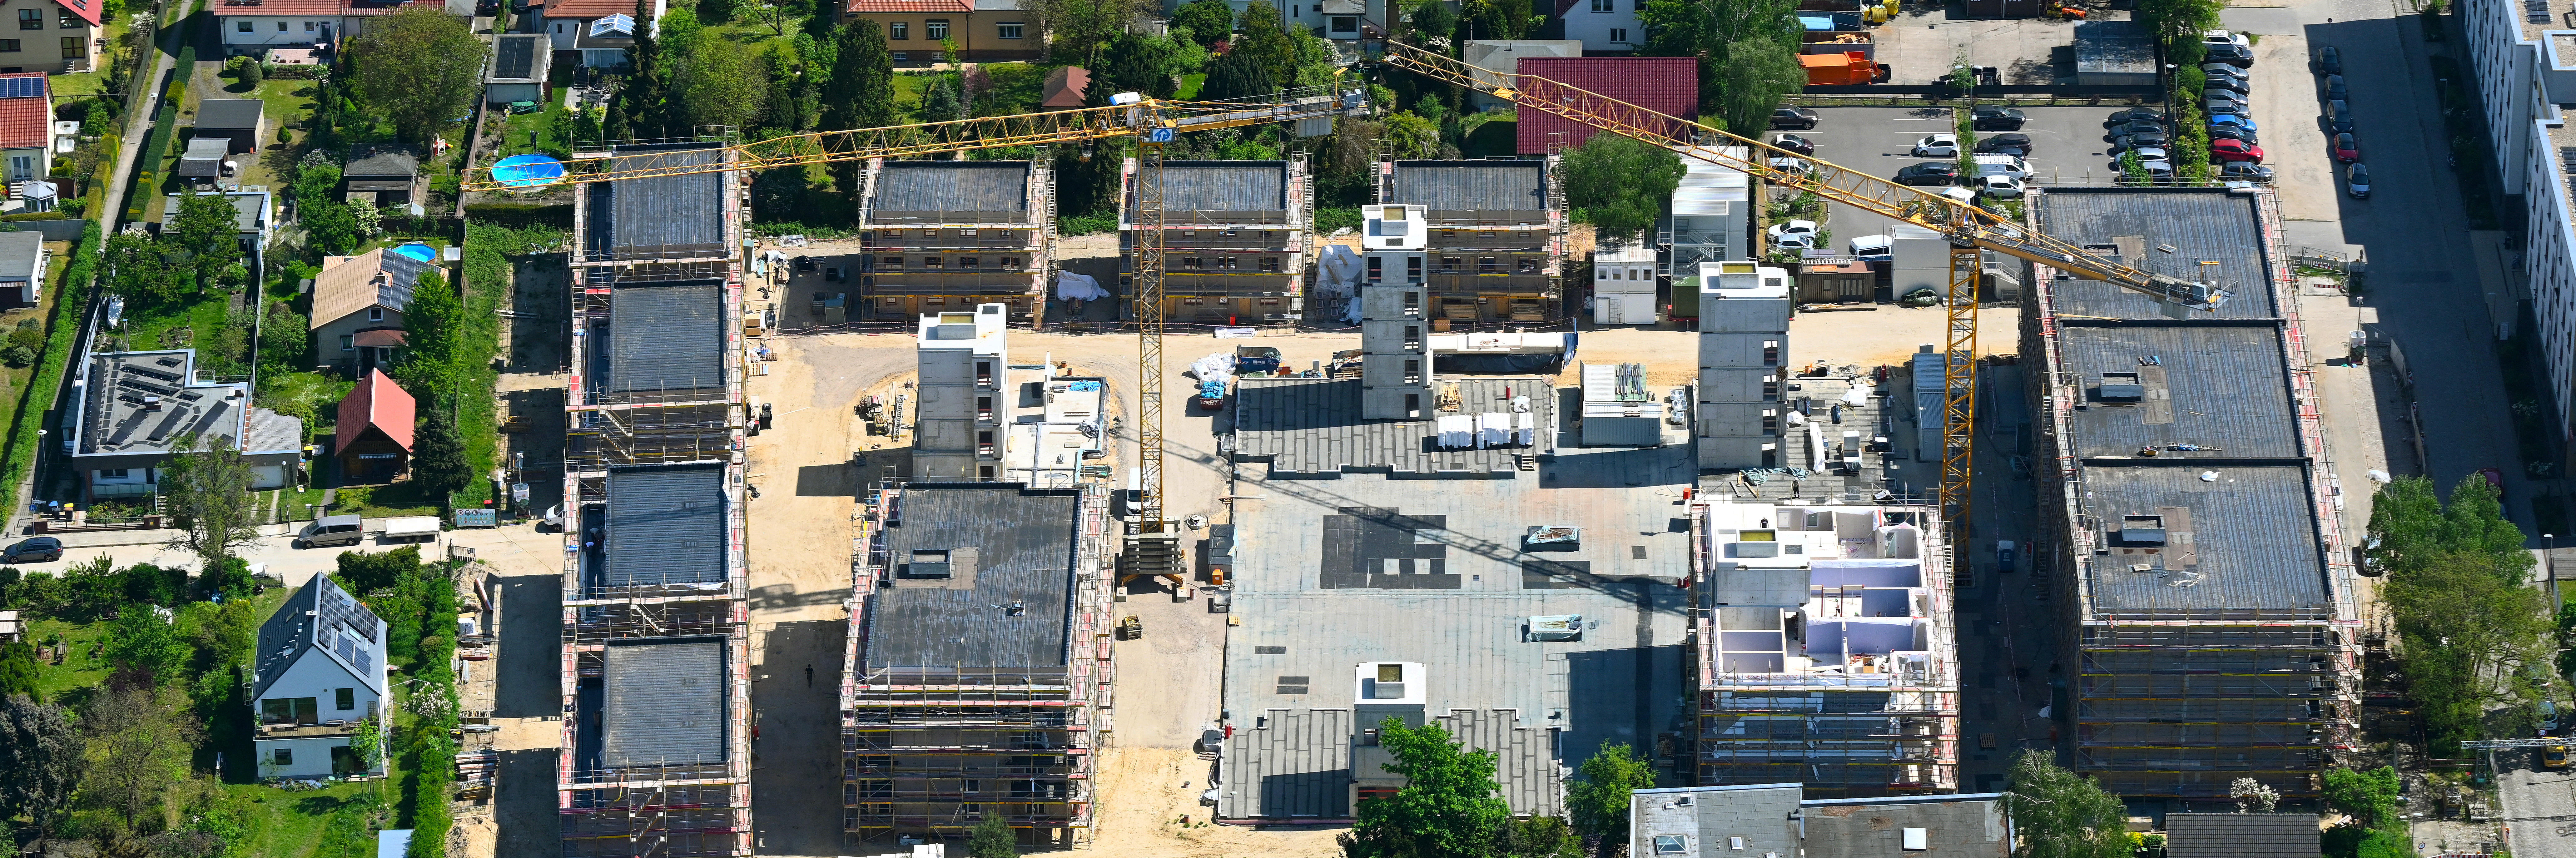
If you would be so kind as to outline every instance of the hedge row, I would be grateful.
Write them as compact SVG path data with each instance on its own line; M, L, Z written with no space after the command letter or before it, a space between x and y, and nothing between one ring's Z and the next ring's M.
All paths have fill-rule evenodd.
M15 423L7 439L6 453L0 453L0 509L17 509L18 488L36 459L44 415L48 412L66 375L65 371L79 338L92 289L97 260L102 254L103 237L97 221L85 225L82 236L59 282L48 320L48 335L42 356L22 393L15 411Z
M160 162L175 145L175 121L186 98L195 60L195 48L190 46L181 49L178 55L173 80L162 102L152 132L144 148L138 155L139 167L135 185L130 188L125 221L141 221L149 199L156 195L160 182Z
M455 597L454 562L421 565L418 572L431 583L412 671L421 682L413 693L444 694L451 703L443 715L418 721L410 744L414 814L412 839L406 858L445 858L447 836L453 825L451 807L458 743L453 737L458 722L453 704L457 697L453 662L459 613Z

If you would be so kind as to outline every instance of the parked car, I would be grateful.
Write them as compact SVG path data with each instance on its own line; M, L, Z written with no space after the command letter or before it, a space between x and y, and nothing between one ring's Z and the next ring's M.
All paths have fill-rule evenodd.
M2016 131L2020 129L2026 121L2026 115L2019 109L1987 105L1972 107L1971 117L1974 130Z
M2545 769L2563 769L2568 767L2568 758L2567 747L2563 745L2551 745L2543 748L2540 757L2540 764Z
M2165 134L2167 130L2161 121L2133 121L2111 127L2105 138L2107 140L2115 140L2125 135L2152 134Z
M2119 150L2144 146L2164 146L2170 141L2170 136L2160 130L2152 133L2140 133L2120 136L2111 142L2112 154L2116 154Z
M2221 62L2205 62L2200 67L2205 76L2212 75L2223 75L2241 77L2248 76L2247 70L2237 66Z
M2360 150L2353 134L2349 133L2339 133L2334 136L2331 146L2333 157L2338 161L2349 163L2361 160Z
M2222 91L2209 91L2204 94L2204 109L2210 111L2224 111L2241 114L2250 113L2250 101L2239 94Z
M341 545L354 546L363 541L363 517L356 515L329 515L313 521L300 531L292 542L294 546L309 548Z
M1939 190L1936 195L1959 203L1963 205L1975 205L1975 193L1967 188L1957 187L1947 187Z
M2134 154L2139 161L2165 161L2170 160L2167 150L2160 147L2143 147L2133 150L2125 150L2121 152L2113 153L2115 157L2109 167L2115 171L2123 169L2124 163L2130 155Z
M2211 144L2211 156L2214 160L2225 161L2247 161L2259 163L2264 159L2264 151L2258 146L2253 146L2237 140L2214 140Z
M1782 156L1769 159L1768 164L1771 168L1782 173L1794 176L1804 176L1813 172L1814 167L1812 162L1802 158Z
M2348 102L2341 100L2333 100L2328 103L2327 118L2332 131L2340 133L2353 132L2357 130L2357 125L2350 111Z
M2259 139L2254 131L2240 126L2223 124L2213 126L2207 130L2207 134L2212 140L2223 139L2231 139L2240 140L2249 144L2259 143Z
M2204 94L2231 93L2241 98L2250 97L2250 81L2240 78L2210 76L2204 79Z
M1771 115L1770 127L1774 129L1783 129L1802 130L1815 128L1820 121L1820 115L1810 109L1790 107L1776 108Z
M2219 178L2224 181L2245 181L2261 184L2270 184L2274 179L2274 169L2248 162L2228 162L2223 165Z
M2224 115L2245 116L2250 119L2250 106L2245 104L2216 101L2205 103L2204 109L2213 118Z
M2142 162L2140 166L2146 175L2148 184L2169 184L2174 178L2175 174L2172 164L2168 161L2158 160ZM2126 184L2130 182L2123 173L2122 183Z
M1849 244L1849 251L1854 258L1864 261L1884 261L1892 258L1892 235L1871 235L1852 238Z
M2162 114L2155 110L2141 107L2115 112L2104 123L2104 127L2109 128L2137 121L2148 121L2161 122L2163 118Z
M2364 164L2355 161L2346 168L2347 189L2350 196L2356 199L2368 199L2370 192L2370 182L2368 170Z
M2241 114L2219 114L2208 117L2208 124L2212 127L2227 125L2238 127L2250 131L2259 130L2255 122L2250 116Z
M2341 64L2339 48L2334 46L2325 46L2320 49L2314 62L2315 69L2320 73L2330 75L2343 75L2343 68Z
M2326 97L2329 101L2346 101L2349 97L2348 89L2344 77L2339 74L2332 74L2327 76L2325 85Z
M2010 540L2000 540L1996 542L1997 552L1997 572L2002 573L2010 573L2015 572L2017 547L2017 542Z
M1767 234L1773 244L1782 244L1786 238L1797 237L1810 241L1820 228L1819 224L1810 220L1793 220L1786 223L1776 224L1770 227Z
M1936 162L1924 162L1904 167L1895 174L1894 181L1908 185L1952 185L1957 181L1957 170L1955 164Z
M1776 147L1803 155L1813 156L1815 148L1814 143L1806 138L1795 135L1782 134L1776 135L1772 143Z
M2214 47L2223 45L2250 48L2250 40L2246 35L2232 32L2222 29L2204 31L2202 39L2204 44Z
M2255 59L2250 47L2245 45L2228 44L2209 46L2205 56L2207 61L2225 64L2242 68L2250 67Z
M2023 194L2023 184L2021 179L2003 175L1978 176L1974 184L1975 190L1990 198L2001 199L2020 198Z
M63 545L56 537L38 536L9 545L4 551L0 551L0 563L37 562L50 562L60 560L63 554Z
M2105 153L2115 158L2132 151L2147 152L2161 152L2170 142L2160 138L2115 142Z
M1956 157L1959 153L1959 144L1956 134L1942 133L1923 137L1912 146L1910 153L1916 157Z
M2033 142L2029 135L2020 133L2005 133L1979 140L1975 150L1979 154L2009 154L2026 157L2035 149Z

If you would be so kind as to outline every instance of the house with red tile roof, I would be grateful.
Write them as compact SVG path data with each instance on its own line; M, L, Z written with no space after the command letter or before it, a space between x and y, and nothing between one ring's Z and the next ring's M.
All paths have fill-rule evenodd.
M474 0L210 0L209 11L214 14L228 55L258 55L271 48L302 48L334 44L363 32L365 21L416 6L444 9L451 14L472 16Z
M371 368L347 397L338 405L336 431L332 454L340 464L342 482L389 480L407 469L415 437L416 400L381 370Z
M0 34L0 58L0 73L36 72L45 74L92 71L96 66L102 33L101 6L105 0L41 0L13 7L17 28Z
M636 26L650 27L667 12L667 0L650 0L651 20L640 22L634 20L638 5L634 0L551 0L544 5L542 14L544 29L555 51L579 51L583 67L611 68L628 64L626 49L631 46Z
M38 72L0 74L0 180L15 182L43 179L49 177L52 110L49 82L45 74Z
M841 0L843 20L873 20L883 29L894 64L919 66L943 62L943 40L955 40L962 62L1026 61L1038 58L1044 35L1022 9L1020 0Z

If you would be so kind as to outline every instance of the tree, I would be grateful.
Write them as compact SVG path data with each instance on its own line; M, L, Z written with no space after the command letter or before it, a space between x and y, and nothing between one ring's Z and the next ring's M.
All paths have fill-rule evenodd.
M969 832L965 851L969 858L1018 858L1017 836L1013 828L998 813L987 813Z
M311 338L306 317L294 311L289 302L267 303L261 328L258 362L263 369L263 375L290 372L301 367L311 356L310 344Z
M374 772L383 764L385 744L383 732L377 717L366 717L360 719L348 747L363 772Z
M1747 117L1766 116L1781 96L1804 87L1805 77L1794 56L1804 31L1794 15L1795 0L1651 0L1640 17L1646 40L1639 53L1652 56L1690 56L1699 59L1701 115L1721 117L1729 131L1752 136L1768 125L1749 124Z
M2383 766L2365 771L2337 768L2326 771L2322 780L2322 796L2333 808L2354 818L2366 826L2375 826L2395 821L2397 798L2401 788L2401 778L2392 767Z
M165 244L139 235L123 233L109 239L104 251L111 276L109 291L126 299L134 310L174 305L194 287L193 274L183 266L172 265Z
M663 16L658 20L654 34L661 56L684 65L702 41L704 26L700 23L697 15L684 11L676 11Z
M890 53L878 23L858 18L844 25L837 36L829 80L821 87L819 129L840 130L884 127L896 124ZM846 197L858 192L858 165L854 162L841 162L832 169L837 190Z
M1169 98L1176 92L1176 86L1170 73L1172 58L1179 50L1170 38L1131 32L1118 34L1103 49L1103 67L1093 74L1107 76L1114 91L1131 91L1157 98Z
M480 77L485 51L464 20L436 7L412 6L373 20L350 42L347 52L356 69L355 88L374 114L392 120L399 137L428 152L433 139L469 112L480 91Z
M1044 34L1047 39L1048 59L1052 62L1098 69L1097 49L1124 28L1131 19L1163 18L1162 5L1156 0L1023 0L1021 7L1035 32Z
M1525 819L1508 820L1497 834L1492 853L1497 858L1579 858L1584 854L1583 841L1563 818L1555 816L1535 816ZM1609 840L1625 842L1627 835L1624 829Z
M1388 115L1382 123L1382 141L1395 157L1401 159L1414 159L1434 157L1439 150L1440 138L1438 125L1429 120L1408 112L1397 112Z
M1237 22L1237 29L1240 34L1227 57L1241 56L1253 61L1274 81L1293 80L1297 61L1297 49L1278 9L1266 0L1253 0L1244 9Z
M457 432L443 410L433 410L421 426L414 453L413 464L414 478L434 497L444 498L469 486L475 476Z
M374 203L364 198L357 198L344 203L361 238L371 240L382 232L382 212Z
M50 831L59 814L66 809L85 772L86 743L61 706L40 704L27 695L0 696L0 821L25 816L31 820L40 838Z
M673 89L693 125L744 128L760 114L769 95L769 73L745 45L730 39L701 39L674 73Z
M2200 37L2204 31L2221 27L2220 10L2225 4L2222 0L2139 0L2132 16L2147 26L2159 40L2168 46L2168 60L2183 68L2196 68L2205 51L2200 45ZM2188 56L2182 56L2175 50L2190 45Z
M34 645L23 641L0 643L0 701L15 695L24 695L41 703L42 694L37 685L39 670ZM0 819L8 815L0 812Z
M1338 838L1349 858L1393 858L1397 856L1458 856L1487 854L1511 816L1509 807L1498 794L1495 753L1485 750L1466 751L1444 728L1433 722L1414 728L1391 716L1380 724L1380 743L1391 757L1384 770L1407 780L1393 796L1360 803L1355 826Z
M1171 23L1175 27L1187 29L1193 39L1202 46L1211 48L1229 42L1233 29L1234 15L1231 5L1225 0L1192 0L1175 10Z
M764 0L747 7L747 14L755 21L771 28L775 37L784 37L789 24L810 14L811 8L805 0Z
M1522 38L1536 25L1529 4L1526 0L1469 0L1461 4L1459 23L1465 39L1486 40L1500 39L1505 40Z
M2380 488L2369 528L2378 545L2371 552L2387 573L2379 592L2401 637L2400 661L2409 694L2428 728L2435 753L2453 753L2459 741L2480 736L2488 704L2537 699L2543 690L2519 665L2544 661L2551 625L2544 594L2528 582L2532 562L2518 528L2503 519L2494 490L2481 476L2471 475L2454 488L2447 509L2435 499L2429 480L2403 478Z
M171 785L184 781L193 745L201 738L193 717L159 699L158 691L148 686L110 686L95 694L82 709L79 726L87 747L87 769L75 802L85 810L82 820L103 853L130 854L136 842L160 831L166 818L163 802Z
M1768 127L1769 116L1785 95L1799 91L1806 83L1806 73L1797 58L1796 42L1761 37L1738 43L1729 50L1729 57L1717 79L1720 89L1719 114L1729 131L1740 135L1757 136Z
M2230 795L2237 805L2239 813L2272 813L2279 798L2277 791L2255 779L2248 777L2241 777L2233 780L2230 785Z
M170 448L178 452L162 466L161 487L164 504L179 529L169 547L190 551L204 567L233 556L236 548L257 539L259 523L254 516L253 473L238 448L188 432L174 439Z
M197 282L201 286L212 280L217 272L239 260L241 255L238 220L239 214L230 197L221 194L192 192L181 197L179 214L175 222L175 237L178 248L189 254Z
M1629 829L1630 797L1635 789L1654 787L1656 778L1652 761L1637 757L1628 744L1604 742L1598 751L1580 766L1580 779L1568 789L1568 806L1573 818L1574 829L1583 835L1611 841L1625 840Z
M158 611L144 605L130 605L113 620L105 643L106 655L112 664L144 673L162 682L172 679L189 655L189 646L180 637L174 625L162 618Z
M2025 839L2021 858L2132 858L2133 848L2126 835L2126 808L2118 798L2105 793L2093 783L2057 766L2046 751L2026 750L2016 760L2009 774L2010 789L2005 798L2015 827Z
M397 381L434 410L448 409L465 370L464 358L468 351L465 341L470 323L461 300L436 269L423 270L403 314L407 329L404 348L392 373Z
M947 122L966 118L967 107L958 76L951 74L942 74L933 77L927 85L921 102L920 117L923 122Z
M632 19L636 30L626 51L629 68L611 111L612 123L621 118L632 136L639 139L660 138L669 134L665 102L667 75L650 5L644 0L638 0ZM622 138L628 135L613 135Z
M1219 101L1264 97L1273 93L1277 88L1268 70L1250 53L1238 48L1215 61L1199 93L1200 100Z
M1685 171L1678 155L1667 149L1610 132L1598 132L1582 145L1566 153L1562 160L1566 201L1576 222L1593 224L1602 239L1624 237L1652 228Z

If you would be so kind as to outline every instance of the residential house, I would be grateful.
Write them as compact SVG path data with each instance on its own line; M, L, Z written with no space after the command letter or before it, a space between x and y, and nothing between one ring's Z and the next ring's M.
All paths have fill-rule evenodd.
M497 36L484 81L486 104L504 105L516 102L547 102L552 53L546 33L508 34Z
M189 139L175 171L177 175L190 181L192 187L204 188L219 182L224 176L224 169L229 150L229 141L220 136Z
M309 326L316 339L315 365L336 367L353 375L388 365L394 349L404 345L404 312L422 275L439 273L434 264L383 247L351 257L325 257L323 269L315 276Z
M1047 110L1076 109L1084 106L1090 75L1086 69L1072 66L1062 66L1051 70L1041 91L1042 97L1041 107Z
M10 183L46 179L50 174L53 109L48 81L42 73L0 74L0 164L5 164L5 179ZM0 40L1 47L9 40Z
M1387 32L1389 17L1387 0L1287 0L1272 4L1284 26L1313 31L1326 38L1338 40L1357 40L1368 32ZM1238 21L1251 4L1251 0L1228 0ZM1166 12L1175 11L1188 0L1164 0Z
M1562 38L1580 41L1585 55L1611 54L1618 55L1633 53L1644 43L1645 33L1640 17L1648 0L1554 0L1556 15L1563 25Z
M313 576L260 628L250 703L255 720L254 747L259 770L263 779L314 778L336 775L384 773L381 751L372 766L361 766L350 746L363 720L384 717L389 695L386 649L388 626L325 573Z
M272 196L264 187L242 186L219 191L237 208L236 222L240 247L250 270L255 273L265 271L265 247L275 228L275 221ZM165 234L173 231L182 206L181 194L171 193L164 210L162 228Z
M38 304L51 254L44 248L44 234L31 231L0 232L0 308L30 307Z
M1468 64L1491 75L1478 75L1481 82L1498 85L1507 83L1502 76L1518 73L1518 60L1524 57L1582 57L1584 52L1583 43L1573 40L1471 40L1466 43L1464 58ZM1509 104L1505 100L1477 91L1470 91L1471 106L1478 112Z
M413 7L437 8L459 16L472 16L475 0L267 0L242 0L211 5L208 9L216 18L227 55L262 55L268 48L335 45L341 40L362 33L368 20Z
M15 38L0 38L0 73L30 72L40 74L94 71L103 39L101 0L47 0L24 4L15 10L17 30L7 34Z
M336 432L332 455L338 459L343 482L389 480L407 469L413 445L416 409L416 400L399 386L381 369L370 368L351 393L338 404Z
M345 199L351 201L363 199L382 209L391 209L422 201L424 197L423 179L418 156L411 149L387 145L361 148L352 152L342 172L346 186Z
M961 62L1031 61L1039 57L1043 37L1016 0L846 0L843 18L875 21L883 30L895 64L926 65L943 61L944 41L955 40Z
M582 67L609 68L628 64L626 50L631 46L638 22L632 19L637 4L629 0L556 0L541 7L544 30L555 51L578 51ZM656 21L666 12L667 0L654 0L652 7ZM642 26L652 26L653 22L642 22Z
M251 405L248 381L200 379L191 349L149 351L86 353L74 370L61 441L85 484L85 500L156 496L160 465L178 451L182 438L195 437L198 448L238 449L253 472L253 489L274 489L295 481L301 463L302 420Z
M204 99L200 104L193 129L193 139L219 137L227 140L230 154L256 153L264 124L263 112L264 102L257 99Z

